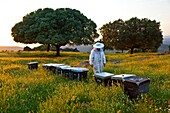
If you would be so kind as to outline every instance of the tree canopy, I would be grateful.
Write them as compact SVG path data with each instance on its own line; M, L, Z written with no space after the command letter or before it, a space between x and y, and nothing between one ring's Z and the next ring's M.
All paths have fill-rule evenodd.
M39 9L24 16L22 21L14 25L14 27L10 30L12 31L11 35L14 37L14 41L26 44L38 43L43 44L51 44L55 46L57 51L56 55L59 56L60 54L60 48L61 46L65 46L67 44L74 44L78 45L83 44L90 44L94 43L94 39L98 37L99 36L96 29L97 25L90 19L89 19L85 16L79 11L75 9L65 8L61 8L54 10L50 8L45 8L43 9Z
M131 54L133 54L134 47L135 48L139 48L143 50L144 51L147 49L158 49L161 44L163 39L162 36L162 32L159 27L160 27L160 23L155 21L156 20L151 21L151 20L146 18L140 19L136 18L138 17L134 17L126 21L124 21L121 19L115 20L114 22L110 22L104 25L100 28L101 35L103 36L103 41L105 45L111 48L114 48L122 50L129 49L131 49Z

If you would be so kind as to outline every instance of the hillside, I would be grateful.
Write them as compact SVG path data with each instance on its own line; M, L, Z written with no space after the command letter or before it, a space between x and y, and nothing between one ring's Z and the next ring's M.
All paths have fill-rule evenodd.
M67 45L65 46L60 47L63 49L66 48L70 48L75 49L76 47L79 51L84 52L90 52L92 48L92 45L84 45L76 46L78 45L72 46ZM170 35L166 35L168 36L164 36L163 43L158 49L159 52L163 52L168 51L170 43ZM23 47L15 46L0 46L0 50L23 50Z
M163 44L170 45L170 35L168 36L164 36Z
M92 45L82 45L78 46L74 45L76 46L71 46L67 45L67 46L60 47L64 49L65 48L70 48L75 49L76 47L79 51L84 52L90 52L92 48Z
M158 52L165 52L169 50L170 40L170 36L164 36L163 43L158 49ZM90 52L92 48L92 46L91 45L83 46L84 45L78 46L71 46L67 45L69 46L64 46L61 48L68 48L66 47L70 48L74 48L72 49L77 48L79 51L84 52ZM112 51L115 52L117 51ZM109 50L108 52L110 52Z
M165 44L163 44L158 48L158 52L165 52L169 51L169 45Z
M19 50L23 50L23 48L18 46L0 46L0 50L11 50L15 51Z
M169 51L170 40L170 36L164 36L163 43L164 44L160 44L162 45L158 48L158 52L165 52Z

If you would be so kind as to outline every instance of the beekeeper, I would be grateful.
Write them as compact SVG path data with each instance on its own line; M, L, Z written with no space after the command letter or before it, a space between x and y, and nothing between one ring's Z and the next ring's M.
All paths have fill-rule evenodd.
M104 52L103 53L104 44L102 43L97 42L97 43L93 45L93 49L91 51L89 58L89 62L91 67L93 67L94 74L97 73L98 73L102 72L104 67L106 63L106 58Z

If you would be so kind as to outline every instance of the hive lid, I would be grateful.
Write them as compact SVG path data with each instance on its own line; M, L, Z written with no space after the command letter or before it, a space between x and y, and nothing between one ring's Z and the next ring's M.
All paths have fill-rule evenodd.
M65 64L63 64L51 63L47 63L49 64L43 64L43 66L52 66L57 67L63 65Z
M76 67L70 67L72 68L68 68L73 72L85 72L90 71L86 68Z
M30 62L27 64L34 64L39 62Z
M52 66L49 64L42 64L42 66Z
M94 75L95 77L104 78L111 78L109 77L114 76L114 74L106 72L100 72L102 73L97 73Z
M127 79L126 78L124 82L133 83L137 84L138 85L145 82L150 82L150 78L144 78L137 76L136 77L132 77Z
M60 66L64 66L64 64L51 64L51 66L58 67Z
M114 79L121 80L132 77L137 76L134 74L122 74L118 75L115 75L110 78Z
M62 69L68 69L72 67L67 65L66 65L62 65L58 67Z

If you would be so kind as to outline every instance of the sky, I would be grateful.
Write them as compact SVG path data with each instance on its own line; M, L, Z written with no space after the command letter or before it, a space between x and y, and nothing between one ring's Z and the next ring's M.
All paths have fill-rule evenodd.
M161 24L160 28L162 31L164 36L170 35L170 0L0 0L0 46L15 46L26 47L24 46L35 47L39 45L35 44L27 45L25 44L17 43L13 41L13 37L11 37L11 29L16 23L20 22L25 15L37 10L37 9L44 8L51 8L55 9L60 8L69 8L78 10L82 13L88 18L94 21L97 25L97 30L105 24L109 22L112 22L118 19L123 19L124 21L128 20L133 17L136 17L140 19L145 18L147 18L151 20L155 20Z

